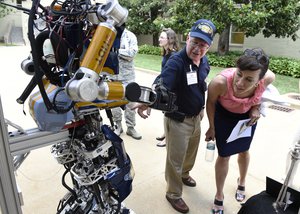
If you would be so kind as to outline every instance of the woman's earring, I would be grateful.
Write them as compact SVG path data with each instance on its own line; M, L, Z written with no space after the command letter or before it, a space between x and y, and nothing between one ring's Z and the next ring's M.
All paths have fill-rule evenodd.
M255 88L258 87L259 83L256 83L255 86Z

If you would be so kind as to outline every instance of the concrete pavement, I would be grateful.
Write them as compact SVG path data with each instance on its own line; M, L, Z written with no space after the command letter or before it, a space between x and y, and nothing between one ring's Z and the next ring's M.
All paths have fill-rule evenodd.
M177 213L170 205L165 198L165 190L164 169L166 152L165 148L157 147L155 138L163 133L163 115L160 111L152 110L150 118L145 120L137 116L137 124L136 128L143 136L142 140L135 140L124 133L120 136L124 139L126 149L132 161L135 172L132 192L125 201L126 205L138 214L166 214ZM289 147L296 138L300 136L299 126L300 110L294 110L288 113L268 108L266 117L260 119L250 152L251 159L246 187L247 199L253 195L265 190L265 180L267 176L279 179L284 178L286 159ZM16 173L17 182L22 191L25 204L22 208L24 214L54 214L59 201L63 197L66 191L61 184L61 176L64 171L63 167L55 162L50 153L50 147L33 150ZM1 77L0 91L5 117L27 129L36 126L29 114L27 104L23 105L27 116L22 113L23 107L15 102L31 78L20 69L20 62L28 56L29 52L28 47L1 47L0 51L2 78ZM197 182L197 186L193 188L184 186L183 197L189 206L191 214L210 213L211 206L213 201L215 192L214 171L214 163L204 161L205 151L204 135L208 125L206 116L202 122L202 133L197 160L191 175ZM233 199L237 185L238 171L236 156L232 156L230 163L230 167L224 190L224 204L226 214L236 214L240 208L240 204ZM152 73L137 70L137 82L141 85L150 87L156 75ZM126 132L125 121L122 125ZM106 116L104 111L102 115L105 120ZM298 188L300 189L298 179Z

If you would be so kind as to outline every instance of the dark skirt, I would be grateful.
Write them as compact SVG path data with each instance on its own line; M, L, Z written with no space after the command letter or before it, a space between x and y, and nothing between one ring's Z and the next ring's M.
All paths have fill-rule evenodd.
M252 126L252 132L250 137L245 137L239 138L231 142L227 143L227 141L226 141L230 135L234 127L235 127L239 120L249 119L249 112L243 113L244 114L233 113L227 110L219 103L217 103L216 106L216 110L214 122L215 122L215 133L216 143L218 150L218 152L219 156L224 157L230 156L239 153L244 152L249 150L255 131L257 124L257 123Z

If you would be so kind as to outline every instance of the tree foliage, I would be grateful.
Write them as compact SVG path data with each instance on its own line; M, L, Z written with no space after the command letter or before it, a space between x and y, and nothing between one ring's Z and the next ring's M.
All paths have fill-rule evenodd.
M181 32L185 29L189 29L191 25L191 20L196 20L200 18L207 18L212 20L215 24L220 35L220 40L218 46L219 53L224 53L228 52L229 44L229 29L231 25L233 25L245 33L246 36L254 36L261 32L265 37L269 37L273 35L276 37L290 37L295 41L298 37L296 33L299 29L300 25L299 14L300 16L300 4L298 0L254 0L250 1L244 0L216 0L212 1L208 0L197 1L193 0L175 0L172 9L170 23L173 27L175 29ZM185 5L182 8L181 5Z
M149 34L156 32L163 27L172 27L178 33L185 34L190 30L192 23L198 19L202 18L211 19L217 28L217 31L220 35L220 40L218 44L218 50L220 54L229 52L229 30L231 25L233 25L245 33L246 36L254 36L261 32L266 37L274 36L277 37L289 37L295 40L298 38L297 33L300 27L300 4L298 0L221 0L181 0L163 1L155 0L151 1L141 0L129 0L130 3L134 2L134 8L130 7L129 24L131 28L133 26L137 32ZM151 15L153 10L159 11L155 16Z
M160 32L161 28L155 24L155 20L160 17L164 16L165 13L168 9L168 5L166 1L162 0L119 0L120 4L128 9L129 13L129 15L127 23L126 22L128 29L129 29L137 34L154 34L155 36L153 39L154 44L157 44L158 34Z
M11 10L11 9L0 3L0 18L2 18L8 14Z

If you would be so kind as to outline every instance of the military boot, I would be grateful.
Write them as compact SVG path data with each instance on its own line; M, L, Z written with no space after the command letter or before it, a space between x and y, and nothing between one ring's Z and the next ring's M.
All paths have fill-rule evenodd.
M137 140L139 140L143 137L132 127L128 127L126 134Z

